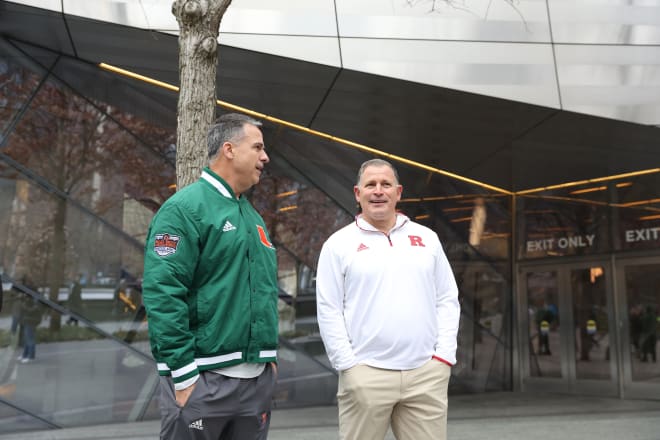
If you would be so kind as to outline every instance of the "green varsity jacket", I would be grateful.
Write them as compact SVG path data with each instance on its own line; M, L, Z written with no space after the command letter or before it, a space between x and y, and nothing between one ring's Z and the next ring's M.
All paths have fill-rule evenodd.
M278 296L276 251L269 238L263 219L243 196L237 199L228 184L206 167L198 181L180 190L164 203L151 222L146 243L143 282L143 299L147 312L151 347L160 375L171 375L176 385L185 386L196 381L200 371L231 366L244 362L259 363L275 361L278 342Z

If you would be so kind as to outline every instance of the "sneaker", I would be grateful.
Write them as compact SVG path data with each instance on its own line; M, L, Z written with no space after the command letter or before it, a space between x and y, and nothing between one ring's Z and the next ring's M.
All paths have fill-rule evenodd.
M17 361L21 361L23 360L23 356L21 355L19 355L16 359Z
M20 361L20 363L25 364L35 361L34 360L33 358L22 358Z

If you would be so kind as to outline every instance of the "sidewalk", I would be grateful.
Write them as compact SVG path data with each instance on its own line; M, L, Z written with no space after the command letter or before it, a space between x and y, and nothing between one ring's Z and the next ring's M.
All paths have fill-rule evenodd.
M509 440L618 440L622 438L630 440L660 440L660 401L622 400L611 398L513 393L490 393L486 394L451 396L448 428L449 440L482 440L486 439ZM334 440L338 439L336 407L315 407L299 409L274 409L269 440ZM135 423L97 426L5 435L0 435L0 440L158 440L159 421L148 421ZM386 440L395 440L390 432Z

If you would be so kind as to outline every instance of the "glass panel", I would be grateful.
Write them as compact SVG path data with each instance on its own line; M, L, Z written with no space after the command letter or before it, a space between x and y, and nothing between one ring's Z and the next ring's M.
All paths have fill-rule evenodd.
M15 129L8 137L5 150L7 155L39 176L44 185L61 194L66 194L116 228L125 229L128 234L142 240L154 209L162 203L175 189L168 186L175 181L173 168L165 157L173 142L171 132L161 129L108 106L93 103L75 94L59 82L48 80L36 95ZM149 131L154 144L147 147L136 135L123 128L123 124L141 127L142 132ZM157 133L162 135L155 141Z
M553 38L555 42L567 43L577 45L591 45L595 50L599 45L610 44L620 44L629 46L640 45L654 45L660 43L660 17L657 12L658 0L641 1L619 0L609 0L605 2L597 2L589 0L554 0L548 3L552 24Z
M459 90L555 108L559 107L556 76L551 45L457 41L409 40L341 38L342 59L344 68L398 79ZM371 56L365 57L365 52Z
M600 190L592 192L580 193L581 189L571 188L541 195L527 195L519 198L518 210L522 232L518 245L518 253L521 258L555 257L573 255L586 255L609 250L609 241L607 199L607 191Z
M92 216L75 205L42 190L0 162L0 199L7 207L0 215L0 224L5 230L0 243L1 266L9 277L19 279L28 274L40 277L36 281L40 286L48 289L48 299L70 310L74 314L61 320L51 322L53 332L69 326L74 327L86 321L94 322L106 331L148 353L147 333L141 301L141 274L143 263L143 244L129 235ZM128 206L125 210L127 216L131 210Z
M632 381L647 381L657 383L660 379L660 366L657 362L657 337L660 321L659 311L660 307L660 264L645 264L643 265L625 266L625 279L626 297L629 308L629 342L631 350Z
M616 189L616 196L618 219L617 217L618 227L615 231L618 248L627 250L638 249L660 249L660 172L620 180L615 183Z
M290 347L285 340L278 352L279 370L280 374L278 378L276 389L273 397L275 406L282 408L305 405L328 405L334 402L337 390L337 375L331 368L321 363L312 355L302 348L298 343L296 347ZM323 350L321 354L325 357Z
M650 125L657 124L660 113L660 56L653 46L609 46L572 44L570 45L554 45L562 100L562 106L564 110ZM660 38L660 27L658 27L658 35Z
M59 426L71 426L126 421L132 412L141 411L148 403L153 390L155 365L149 357L117 342L108 335L82 322L77 325L60 326L65 317L55 303L48 299L48 287L42 271L30 270L17 280L13 280L13 289L7 294L8 302L2 313L0 324L0 388L6 391L2 397L12 404ZM8 412L9 423L16 416Z
M509 366L506 345L510 330L507 319L508 311L504 300L506 293L510 291L510 282L501 274L505 272L503 265L493 265L478 261L472 261L467 263L454 262L452 266L456 276L461 298L461 317L458 341L457 363L452 369L452 374L464 381L461 385L471 391L508 389L507 373Z
M573 299L573 311L575 318L576 362L576 379L607 379L611 378L610 361L610 349L609 320L606 289L606 275L603 267L597 266L585 269L571 270L571 291Z
M309 62L341 67L341 62L340 48L336 37L284 35L269 35L236 33L222 33L220 37L223 45L265 53Z
M35 91L44 74L38 74L24 66L32 63L29 59L11 46L4 40L0 40L0 88L2 92L0 96L0 136L0 143L4 140L5 132L27 103L30 96Z
M392 1L386 5L380 0L363 0L359 1L337 0L338 22L341 36L361 38L380 38L453 40L550 42L549 26L545 2L536 0L498 1L481 0L459 1L438 1L422 0Z
M16 435L16 433L50 429L53 426L44 421L32 416L6 404L2 403L0 406L0 434L11 434ZM11 384L8 389L2 388L2 397L5 398L5 394L12 391L14 388Z
M558 276L556 271L544 271L542 272L527 272L526 280L528 312L529 346L529 354L530 376L535 377L562 377L561 366L560 322L558 311L559 297Z

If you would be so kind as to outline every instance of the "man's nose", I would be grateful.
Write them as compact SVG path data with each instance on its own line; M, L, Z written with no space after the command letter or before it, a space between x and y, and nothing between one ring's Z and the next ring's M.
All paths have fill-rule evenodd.
M263 151L262 152L262 157L260 159L262 162L267 163L270 161L269 157L265 150Z

